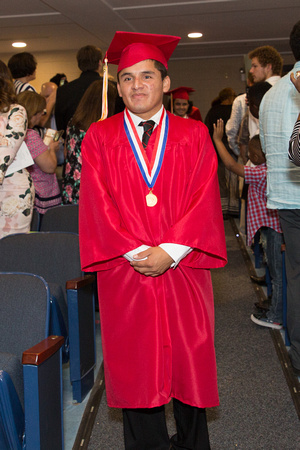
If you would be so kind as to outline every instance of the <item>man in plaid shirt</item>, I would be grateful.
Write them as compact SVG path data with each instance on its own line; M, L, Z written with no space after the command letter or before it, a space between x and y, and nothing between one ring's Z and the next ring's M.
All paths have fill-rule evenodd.
M222 142L224 127L223 121L220 119L214 127L214 133L213 138L218 152L227 169L246 179L245 183L249 184L248 195L247 220L247 244L250 246L255 233L260 230L262 242L272 280L272 302L269 311L251 315L251 320L257 324L267 327L278 329L282 329L282 271L281 246L283 242L282 233L277 210L271 210L267 208L266 190L267 184L267 170L265 157L262 151L260 142L259 135L255 135L249 142L249 156L252 166L244 165L235 161L228 152Z

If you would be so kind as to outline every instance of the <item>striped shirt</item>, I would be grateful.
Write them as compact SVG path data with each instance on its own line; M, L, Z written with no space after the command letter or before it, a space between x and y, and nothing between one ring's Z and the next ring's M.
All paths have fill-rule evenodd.
M23 83L23 82L19 80L15 80L14 83L16 94L18 94L25 91L29 91L36 92L36 91L33 86L32 86L28 83Z
M262 227L268 227L273 229L278 232L282 232L280 225L279 218L277 210L269 209L267 207L266 189L267 187L267 167L265 163L253 167L249 166L244 166L245 174L245 183L249 184L247 208L247 243L250 247L253 238L257 231Z
M289 145L289 153L288 151L290 161L292 161L295 165L300 166L300 119L296 121L290 140Z

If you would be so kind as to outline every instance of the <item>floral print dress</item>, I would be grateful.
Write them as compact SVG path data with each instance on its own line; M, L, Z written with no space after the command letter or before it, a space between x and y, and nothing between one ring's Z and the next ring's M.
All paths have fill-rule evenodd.
M30 231L30 225L32 216L35 192L32 179L27 170L23 169L6 176L6 171L14 159L25 137L27 126L27 115L25 109L21 106L13 103L6 113L0 113L0 238L6 235L16 233L25 233Z
M81 173L82 160L81 155L81 145L86 132L75 127L71 125L67 129L66 145L67 151L65 166L65 173L64 175L62 196L63 204L74 204L79 202L79 193Z

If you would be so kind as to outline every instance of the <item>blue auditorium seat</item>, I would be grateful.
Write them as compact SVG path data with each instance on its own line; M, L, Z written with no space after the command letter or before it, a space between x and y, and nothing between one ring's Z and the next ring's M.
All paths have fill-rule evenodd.
M34 233L9 235L0 240L0 271L7 271L30 272L43 277L48 283L50 290L50 327L49 334L63 335L65 339L63 350L64 363L70 358L70 374L73 391L73 399L77 402L81 402L93 386L94 381L95 353L95 327L94 286L94 276L90 275L83 276L80 265L79 246L79 237L76 233L53 232L40 232Z
M52 231L71 232L78 233L79 228L78 223L78 204L62 205L56 206L47 210L42 219L39 231Z
M0 449L24 450L28 449L59 450L64 448L63 439L62 375L62 352L63 338L59 336L49 336L50 302L49 288L46 283L41 277L32 274L20 273L0 273L0 290L1 294L0 311Z

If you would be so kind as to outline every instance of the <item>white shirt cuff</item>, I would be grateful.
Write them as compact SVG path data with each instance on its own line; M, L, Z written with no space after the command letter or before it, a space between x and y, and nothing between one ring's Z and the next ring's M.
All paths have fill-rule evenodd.
M163 243L158 246L160 247L169 254L169 255L174 261L171 265L170 267L174 269L175 269L181 260L191 252L194 249L190 247L185 245L170 243Z
M141 252L146 250L151 247L143 244L137 248L123 255L123 257L129 261L134 261L133 255L135 255ZM144 260L148 258L146 258L141 259Z

